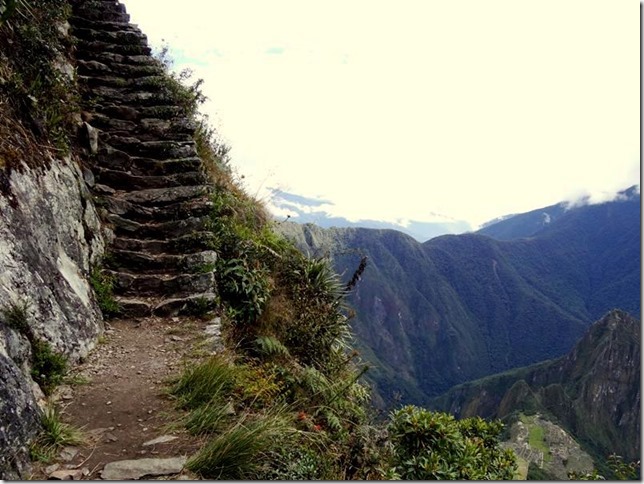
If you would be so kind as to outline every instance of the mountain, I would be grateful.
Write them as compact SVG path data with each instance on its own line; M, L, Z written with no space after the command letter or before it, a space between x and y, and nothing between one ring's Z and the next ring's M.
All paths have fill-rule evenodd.
M454 385L510 369L561 356L570 350L591 323L616 306L636 315L640 310L640 203L638 194L630 198L602 204L575 207L565 211L533 237L499 241L482 234L446 235L421 243L398 231L351 228L324 229L311 225L280 223L280 231L314 256L330 255L339 273L348 280L364 255L368 257L368 266L349 301L356 311L352 327L365 357L375 367L368 373L381 399L376 403L385 406L401 399L406 402L421 403L446 391Z
M511 240L515 239L535 236L568 211L576 206L570 202L562 202L557 204L520 214L515 214L502 216L483 224L482 228L475 233L489 236L498 240ZM639 186L634 186L622 191L617 194L616 199L622 201L639 199ZM588 204L587 196L578 203L584 205Z
M330 211L333 205L331 201L307 197L272 188L268 206L273 214L278 214L277 218L282 220L286 218L293 222L304 224L311 223L323 228L340 227L359 227L379 229L392 229L405 233L422 242L444 234L456 234L470 231L471 227L467 222L450 218L439 214L428 212L433 221L418 221L414 220L402 221L397 223L377 220L363 219L352 221L343 217L332 215Z
M598 455L605 457L613 452L630 460L637 459L640 452L641 360L641 335L640 322L623 311L613 310L591 326L582 338L569 353L560 358L460 385L432 401L432 408L450 411L460 418L477 415L489 418L503 418L520 410L530 414L541 412L553 417Z

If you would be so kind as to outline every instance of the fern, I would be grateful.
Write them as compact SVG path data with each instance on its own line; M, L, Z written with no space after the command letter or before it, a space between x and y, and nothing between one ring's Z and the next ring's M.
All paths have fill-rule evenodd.
M261 355L269 357L278 357L276 356L286 357L290 356L288 348L280 341L276 338L272 336L260 336L255 339L255 346L257 350Z

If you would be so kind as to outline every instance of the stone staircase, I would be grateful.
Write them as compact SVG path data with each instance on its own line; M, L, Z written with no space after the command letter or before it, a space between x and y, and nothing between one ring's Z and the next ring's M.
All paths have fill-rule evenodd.
M71 31L76 40L77 73L83 96L84 117L88 136L98 131L98 142L92 148L93 191L105 223L112 228L114 236L105 265L114 282L115 293L124 317L163 316L201 312L213 306L217 298L214 274L216 254L212 249L213 234L207 230L212 204L210 196L213 189L207 178L193 138L195 127L182 106L166 88L168 81L160 62L151 56L146 37L130 20L124 6L115 0L73 0L72 4Z

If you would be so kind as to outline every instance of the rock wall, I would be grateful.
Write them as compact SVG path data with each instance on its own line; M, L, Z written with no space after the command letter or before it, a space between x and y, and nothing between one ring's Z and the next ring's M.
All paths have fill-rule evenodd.
M89 282L90 268L102 256L104 248L101 226L77 162L70 158L45 160L42 168L25 168L1 174L3 191L0 195L0 311L16 305L26 305L28 322L34 337L48 342L53 350L65 354L72 362L87 354L103 331L103 321ZM7 479L24 476L28 442L39 430L39 400L43 394L30 377L31 346L27 337L8 325L5 317L0 312L0 477Z

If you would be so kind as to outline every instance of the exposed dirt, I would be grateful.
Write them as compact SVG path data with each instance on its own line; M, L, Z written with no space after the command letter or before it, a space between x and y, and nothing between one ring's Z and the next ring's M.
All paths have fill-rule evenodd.
M204 345L205 329L209 321L185 318L146 318L135 320L111 320L105 334L86 360L72 371L70 377L71 384L59 387L56 393L63 416L63 420L83 429L86 439L85 445L66 449L56 461L35 468L34 479L46 479L58 464L58 469L86 469L84 479L99 479L101 471L106 463L128 459L191 456L200 446L199 440L187 434L176 424L181 415L168 392L168 381L179 375L185 363L199 356L199 352L208 351L209 347ZM144 446L143 444L161 436L177 437L166 443ZM184 471L182 478L196 478Z

